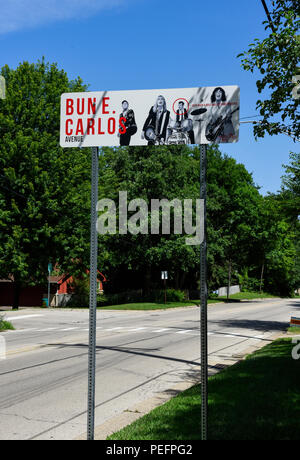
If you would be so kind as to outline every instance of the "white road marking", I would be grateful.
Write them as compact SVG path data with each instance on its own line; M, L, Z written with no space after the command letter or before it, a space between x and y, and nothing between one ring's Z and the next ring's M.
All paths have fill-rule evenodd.
M45 315L43 314L34 314L32 315L15 316L14 316L6 318L4 318L8 321L15 321L21 319L25 319L37 317L42 317Z
M175 330L170 328L163 328L151 330L149 327L140 327L134 328L121 326L123 327L104 328L99 326L95 329L100 330L101 328L103 332L121 332L125 333L136 332L142 332L146 331L150 333L167 333L186 334L196 336L200 335L200 330L199 332L194 329ZM22 329L12 330L5 333L10 335L16 333L20 333L33 332L37 333L46 332L64 332L75 331L82 332L89 331L89 328L82 328L77 326L77 327L62 328L56 327L52 327L40 329L36 328ZM230 333L226 334L223 332L217 331L212 332L208 332L207 335L210 336L217 336L221 338L234 338L243 337L243 333ZM247 336L247 338L251 339L255 339L259 340L265 337L264 333L259 335Z

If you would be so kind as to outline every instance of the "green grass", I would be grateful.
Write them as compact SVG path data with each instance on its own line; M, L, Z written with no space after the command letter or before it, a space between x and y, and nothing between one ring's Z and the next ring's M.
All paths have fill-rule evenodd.
M262 292L263 293L257 292L240 292L229 296L229 299L232 300L248 300L259 299L274 298L278 297L271 294ZM221 296L223 297L217 297L220 299L225 300L228 298L225 296Z
M99 306L98 308L102 310L104 309L111 310L152 310L173 308L189 306L195 305L199 305L200 300L191 300L189 301L179 301L162 303L148 302L131 303L115 305L107 306L103 307ZM242 292L230 296L228 301L235 302L241 300L251 300L259 298L263 299L266 298L273 298L277 297L267 293L251 292ZM213 297L208 299L208 304L215 303L222 303L227 301L227 297L226 296L222 297Z
M233 366L209 378L208 387L208 439L213 440L299 440L300 436L300 360L293 360L291 354L293 345L290 339L280 339L275 341ZM125 428L109 437L109 440L193 440L200 439L200 385L195 385Z
M14 330L14 329L13 325L9 322L4 320L4 318L0 316L0 332L2 332L8 330Z
M111 310L150 310L165 309L183 307L192 306L194 305L199 306L201 300L191 300L187 301L182 301L184 302L178 301L174 302L158 303L152 302L136 303L132 303L116 305L101 307L97 307L102 310L104 309ZM215 298L213 299L208 299L208 304L213 303L220 302L224 302L224 299Z
M181 307L199 305L200 300L192 300L188 301L182 302L177 302L157 303L153 302L135 303L122 304L103 307L97 307L103 311L104 309L111 310L150 310L165 309Z
M289 332L295 334L300 334L300 325L299 327L297 326L293 326L291 327L290 327L286 330Z

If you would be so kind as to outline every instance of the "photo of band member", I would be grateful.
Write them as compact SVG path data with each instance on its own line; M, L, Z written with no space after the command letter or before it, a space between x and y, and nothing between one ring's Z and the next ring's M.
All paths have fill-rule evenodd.
M148 145L152 145L163 144L165 143L169 134L168 129L170 118L170 112L167 108L166 101L163 95L159 95L155 103L151 108L143 126L141 138L144 139L144 138L148 141Z
M232 121L232 116L235 112L239 110L239 106L233 110L231 108L231 104L227 103L227 98L224 89L220 87L216 87L211 95L211 106L210 110L207 115L208 122L206 126L205 133L206 139L210 142L216 143L227 142L231 139L237 136L236 135Z
M178 104L178 108L176 112L176 129L180 129L188 134L189 138L191 144L195 144L195 138L193 128L193 122L189 117L189 115L185 107L184 101L179 101Z
M122 125L120 123L121 132L124 125L126 129L126 132L121 134L119 133L118 135L120 139L120 146L129 146L130 144L131 136L133 136L137 131L137 126L136 124L134 111L131 109L129 109L129 104L127 100L123 100L122 103L122 111L120 115L120 119L123 118ZM126 121L123 120L125 119Z

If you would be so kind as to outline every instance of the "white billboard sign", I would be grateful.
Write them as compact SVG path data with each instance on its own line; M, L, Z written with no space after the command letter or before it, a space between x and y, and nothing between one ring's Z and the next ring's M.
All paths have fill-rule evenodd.
M79 147L160 145L229 143L238 141L239 133L239 96L240 92L238 86L221 86L219 87L206 87L175 89L139 90L99 92L66 93L61 96L60 146L65 147Z

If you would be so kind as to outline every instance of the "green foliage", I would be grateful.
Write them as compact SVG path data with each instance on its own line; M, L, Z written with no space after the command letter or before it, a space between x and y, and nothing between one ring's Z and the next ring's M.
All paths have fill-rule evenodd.
M63 92L85 90L80 77L74 81L69 81L65 72L57 68L56 64L48 64L43 60L36 64L22 63L15 71L4 65L2 72L7 84L7 98L1 102L0 126L0 277L6 277L12 274L17 286L46 281L48 262L59 263L61 269L66 271L72 267L87 263L88 222L90 169L89 153L84 149L63 149L59 147L60 96Z
M295 232L282 210L279 197L275 195L263 197L253 182L252 176L245 167L226 155L222 154L216 145L208 148L207 200L208 268L208 281L209 293L228 283L228 267L231 266L231 284L242 283L244 290L258 291L262 289L275 294L286 295L292 294L295 284ZM167 270L169 274L168 286L176 289L196 291L199 287L199 246L186 246L185 235L174 235L171 230L171 235L131 234L103 235L99 236L99 265L109 280L105 287L107 293L125 292L143 288L144 295L162 287L160 276L161 270ZM199 147L191 149L175 145L172 148L162 147L103 149L100 164L100 198L111 198L118 205L119 191L127 191L129 201L135 198L144 198L150 210L150 200L154 198L181 199L189 198L196 200L199 196ZM125 296L123 302L137 302L146 298L134 296L130 299ZM114 299L113 303L119 303L119 299Z
M257 88L259 93L266 91L268 98L257 101L257 106L263 121L254 125L254 132L256 136L263 137L265 133L274 134L285 132L300 138L299 114L298 109L300 101L292 98L292 91L295 84L292 80L295 75L299 74L300 46L299 34L300 20L300 9L298 0L272 0L271 23L265 21L265 28L270 34L263 40L255 39L248 51L239 55L242 59L242 65L245 70L253 72L257 69L263 77L257 81ZM279 119L275 118L278 113Z
M179 290L173 289L166 289L166 293L161 289L151 289L151 292L145 293L141 290L132 291L128 291L112 294L112 293L99 296L97 300L98 307L117 305L132 303L140 303L151 302L163 304L165 300L165 293L167 302L184 302L186 299L187 301L185 292Z
M8 321L6 321L4 316L2 315L0 315L0 331L10 330L14 330L14 328L12 324Z
M58 264L60 271L72 274L77 280L89 265L90 213L90 152L86 149L63 149L59 147L59 109L61 92L86 90L80 78L70 82L65 72L43 61L36 64L22 63L15 71L6 66L1 70L7 81L7 98L1 102L0 123L0 277L14 276L16 289L25 284L42 283L46 281L48 262ZM209 292L227 284L230 267L232 284L241 281L244 289L263 289L269 292L287 295L300 285L300 236L298 216L299 210L299 154L292 154L281 194L262 197L250 174L244 166L221 152L217 146L209 146L208 151L207 198L208 274ZM99 235L99 249L98 266L109 281L105 284L106 297L100 297L99 302L121 303L113 295L123 296L121 302L158 301L164 299L163 285L160 278L161 270L168 270L168 301L182 301L185 289L199 291L199 246L186 245L186 235L174 234L174 223L169 234L133 234ZM151 199L192 199L194 203L199 197L199 148L182 146L102 148L99 162L99 198L111 198L117 205L120 191L126 191L128 201L142 197L150 205ZM75 288L83 299L86 304L88 288L83 279Z

